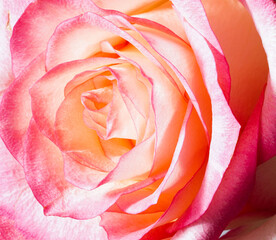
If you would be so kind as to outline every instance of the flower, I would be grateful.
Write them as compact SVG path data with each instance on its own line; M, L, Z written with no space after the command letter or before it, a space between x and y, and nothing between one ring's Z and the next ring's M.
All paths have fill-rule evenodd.
M3 93L0 112L1 160L0 231L4 238L17 239L217 239L228 223L239 213L248 200L254 210L264 204L255 196L264 195L258 190L266 181L262 180L256 182L252 199L248 198L253 188L257 164L271 164L275 155L275 86L275 23L276 13L273 1L210 1L133 1L127 4L123 1L62 1L38 0L33 2L28 1L16 8L18 2L4 3L1 18L4 25L2 42L10 47L10 52L4 49L2 80ZM272 202L275 197L272 191L265 202Z

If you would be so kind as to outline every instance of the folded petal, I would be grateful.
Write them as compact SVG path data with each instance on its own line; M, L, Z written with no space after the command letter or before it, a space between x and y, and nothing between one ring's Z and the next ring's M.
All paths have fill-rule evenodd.
M208 164L206 169L206 173L200 190L188 212L185 215L184 225L188 224L194 221L205 212L209 205L215 192L218 188L224 173L228 166L233 155L239 135L240 126L234 117L228 104L227 100L229 96L229 75L228 66L220 47L213 33L210 28L203 8L200 1L184 1L173 1L182 21L188 37L191 44L200 67L207 90L211 99L212 111L212 137L210 147ZM197 20L202 18L202 22Z
M102 8L105 9L116 10L121 12L126 13L129 15L141 12L145 12L150 10L163 3L163 1L161 0L150 0L132 1L126 2L123 0L116 0L112 1L104 0L96 0L94 1L97 6Z
M171 163L161 184L153 191L148 191L146 195L142 199L139 197L139 191L124 196L119 199L117 203L125 212L136 214L145 210L150 206L157 203L156 210L163 211L167 208L176 192L185 186L197 171L200 167L205 159L205 153L207 145L204 132L200 123L198 120L195 111L192 115L192 105L190 101L186 114L179 136L177 145ZM184 150L189 148L189 154ZM196 153L200 155L200 157L195 157ZM193 135L198 137L193 139ZM204 149L204 151L197 152L202 149Z
M101 225L106 231L108 235L109 240L124 240L141 239L145 231L151 229L151 223L155 222L162 214L158 212L156 213L148 214L144 214L134 215L122 213L104 213L101 217Z
M173 232L178 229L180 230L174 235L173 239L214 239L218 238L223 230L231 219L237 215L246 202L253 188L256 167L257 155L257 148L259 132L261 110L263 103L263 93L254 111L240 137L233 157L229 166L225 173L221 182L211 201L210 205L206 211L200 215L202 207L200 206L191 206L172 226L168 232ZM192 214L200 217L192 221L187 219ZM214 178L210 183L213 184L218 179ZM191 222L191 224L187 228L187 222Z
M239 1L226 1L209 0L203 1L203 5L212 28L220 44L230 68L229 68L231 79L231 91L229 104L235 116L241 125L244 126L251 114L259 98L263 88L267 80L268 70L266 55L262 43L255 26L252 18L248 12Z

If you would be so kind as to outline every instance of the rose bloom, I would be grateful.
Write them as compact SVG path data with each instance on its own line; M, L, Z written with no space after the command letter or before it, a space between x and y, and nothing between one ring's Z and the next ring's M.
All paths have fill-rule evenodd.
M275 239L275 227L276 195L274 177L276 169L276 42L276 8L273 0L182 0L163 1L149 0L105 0L101 1L81 0L14 0L1 2L1 93L0 122L1 147L0 158L0 239L69 239L132 240L149 239Z

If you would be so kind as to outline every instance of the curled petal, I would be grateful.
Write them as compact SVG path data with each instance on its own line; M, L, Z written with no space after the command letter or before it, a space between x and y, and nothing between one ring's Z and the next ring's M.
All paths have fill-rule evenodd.
M229 107L227 100L229 96L228 80L229 76L228 67L220 48L209 26L202 6L200 1L189 2L173 1L178 11L191 44L194 51L200 67L206 87L210 96L212 105L212 138L210 146L209 158L205 176L203 180L201 188L185 217L182 225L186 225L194 221L207 210L212 199L212 197L218 188L224 173L228 166L233 155L239 135L240 126L234 117ZM225 80L226 85L221 86L221 83ZM207 28L202 29L206 24ZM199 19L204 19L201 21L196 21ZM220 88L223 87L224 92Z

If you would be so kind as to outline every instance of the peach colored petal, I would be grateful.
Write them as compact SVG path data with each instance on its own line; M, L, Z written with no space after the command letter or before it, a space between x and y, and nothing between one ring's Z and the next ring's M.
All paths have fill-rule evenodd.
M161 239L173 236L174 233L167 230L172 226L172 225L175 220L183 215L189 206L192 202L200 187L204 174L206 166L206 161L198 170L195 174L185 186L178 192L174 196L173 200L168 208L158 220L154 223L153 223L150 231L145 231L145 234L142 239L144 240L149 239Z
M171 163L163 180L156 190L152 192L150 192L142 199L136 200L135 195L131 197L127 195L123 197L129 200L120 202L120 198L117 203L119 207L123 209L126 213L136 214L145 210L150 206L157 203L159 207L158 199L163 191L166 191L166 188L174 187L180 189L186 184L195 173L202 164L205 159L204 154L203 155L204 158L198 158L197 162L194 161L194 156L189 159L189 155L182 155L183 153L182 149L188 148L191 152L191 153L196 152L191 148L204 148L204 146L199 139L203 139L203 143L205 142L205 146L206 148L206 143L204 131L202 136L202 131L199 131L199 136L195 133L198 132L196 125L200 124L195 117L195 112L191 119L192 105L190 101L185 118L183 122L182 128L180 132L177 145ZM199 138L197 139L200 143L192 141L189 137L192 131ZM168 205L173 198L169 195L166 199ZM183 172L179 173L176 167L180 167ZM170 195L174 196L175 192L173 190ZM182 166L178 164L181 160ZM174 185L178 185L177 187Z
M220 43L230 67L231 83L231 91L229 104L235 116L241 125L244 127L257 102L263 88L267 80L268 69L266 57L261 40L257 32L252 19L246 8L245 9L239 1L228 1L206 0L203 3L209 22Z
M32 120L29 127L25 145L25 155L24 168L26 176L26 179L35 197L44 208L44 214L50 216L71 217L77 219L89 219L97 216L101 214L111 207L121 195L143 188L163 177L162 175L147 179L143 181L133 181L110 182L100 186L93 190L89 191L76 187L65 180L64 176L62 155L58 147L52 143L49 139L39 132L39 131L34 120Z
M6 149L2 141L0 139L0 159L1 163L0 174L0 212L1 216L0 225L1 238L11 240L18 239L22 240L49 239L55 239L57 235L63 239L69 239L76 240L80 238L87 239L87 233L91 238L95 239L99 238L105 240L107 237L105 232L99 225L99 218L90 219L86 221L82 221L69 218L47 217L43 214L43 209L33 195L25 179L25 175L22 168Z
M116 45L121 43L124 41L120 37L115 35L111 32L106 29L105 25L97 19L101 17L98 15L94 15L98 17L93 17L94 13L91 12L66 20L60 24L56 27L55 31L49 41L46 52L46 65L47 69L51 69L61 63L80 59L84 59L94 55L99 52L100 48L100 42L107 39L113 44Z
M75 88L67 95L62 103L58 109L56 114L54 134L56 143L62 151L67 153L73 158L74 158L87 166L94 168L101 171L110 171L115 167L115 163L113 161L106 157L100 143L99 138L97 134L94 130L88 128L85 124L83 120L83 113L84 107L81 103L81 94L89 89L93 88L92 80L89 80Z
M110 108L110 111L107 118L107 124L106 128L107 130L107 134L106 139L117 138L137 139L137 134L135 126L130 114L125 104L117 85L113 84L113 96Z
M196 85L202 85L201 77L200 77L196 62L193 55L189 51L185 51L185 47L186 43L183 41L179 45L179 37L165 27L151 21L143 19L129 17L121 15L112 15L108 17L119 26L131 29L133 32L129 32L135 40L143 44L143 48L139 47L134 42L130 42L160 68L160 69L168 78L173 84L182 93L181 89L184 85L185 90L189 96L198 112L207 134L207 124L210 130L210 107L208 98L204 87L199 87ZM183 75L171 62L175 63L174 51L167 51L164 49L170 49L172 45L177 48L174 50L183 52L187 56L180 60L188 64L184 71L188 77L199 78L195 81L190 78L188 82ZM127 21L152 28L150 31L156 33L151 38L149 34L144 34L137 29ZM158 37L158 31L162 35L171 40L168 48L164 48L163 45L158 44L159 40L163 42L162 38ZM198 100L197 98L205 100L199 102L204 103L204 110L200 110ZM203 120L201 111L203 111L205 119ZM180 69L183 69L183 65L179 64L178 67L181 66ZM170 66L164 68L164 64ZM192 90L189 84L190 84L194 87ZM173 78L172 75L176 75L176 78ZM193 91L195 91L197 99L193 92ZM191 72L187 71L191 68ZM201 91L196 90L201 88ZM158 52L156 53L153 49L154 49ZM158 54L159 54L163 57L161 58ZM165 35L166 32L169 36ZM182 45L182 47L178 47Z
M23 165L23 151L22 140L28 127L29 122L32 116L31 107L31 99L28 91L34 82L42 76L45 72L44 62L45 60L45 56L46 55L42 54L36 58L9 87L4 94L1 104L0 111L0 134L7 147L14 157Z
M147 177L150 170L152 166L153 161L154 147L155 140L154 135L149 138L136 145L135 147L121 157L119 162L117 166L111 171L103 182L104 183L111 181L117 181L129 179L135 179L143 177L143 178Z
M89 59L76 61L65 63L60 65L48 72L38 81L34 84L30 90L30 94L32 98L32 110L34 118L36 121L40 130L53 141L55 141L54 132L54 128L55 116L58 109L60 105L64 99L64 93L66 85L78 74L90 70L95 70L107 65L117 63L121 61L119 60L108 58L91 58Z
M183 2L177 1L173 1L182 21L183 19L183 25L193 48L204 78L205 84L210 96L212 105L212 138L210 148L209 158L205 176L203 180L201 188L190 209L190 213L188 212L183 222L183 226L194 221L204 213L208 207L214 194L219 186L221 180L225 171L228 166L233 155L238 138L240 126L233 116L224 95L228 96L228 85L225 85L224 94L218 82L228 78L227 65L223 59L224 59L217 42L209 28L202 29L202 24L208 24L208 22L202 21L196 23L197 19L200 19L204 13L201 3L198 1L192 3L188 1ZM206 35L205 37L210 37L209 42L206 41L202 34ZM189 21L200 29L199 30L195 29L188 21ZM216 44L213 47L210 43ZM221 60L220 64L217 63ZM198 31L203 31L202 33Z
M275 45L276 41L276 27L275 23L276 19L276 6L273 0L256 1L248 0L240 0L246 6L250 13L252 17L262 40L263 46L265 50L269 67L269 74L267 82L267 86L265 94L264 104L262 112L261 127L261 142L260 140L261 148L261 156L260 161L262 162L266 161L276 155L276 112L275 108L276 104L276 67L275 69L276 61L276 49Z
M199 205L195 206L192 204L182 217L181 217L170 227L169 232L173 232L179 230L174 236L173 239L217 239L230 220L240 211L246 202L252 190L254 184L254 180L257 158L257 149L260 121L261 111L263 103L263 93L256 107L240 137L232 159L230 164L224 175L219 187L215 193L208 208L202 214L202 206ZM198 219L192 218L195 221L190 220L188 215L197 216L201 213ZM210 184L213 184L218 180L214 177ZM188 223L192 223L187 227L186 227Z
M150 224L158 219L163 213L156 212L158 213L133 215L121 213L104 213L101 217L101 226L106 230L109 240L126 240L141 239L145 231L151 228Z
M164 0L148 0L134 1L130 1L126 2L123 0L115 0L111 1L105 0L94 0L95 4L100 7L104 9L108 9L115 10L125 13L127 13L129 15L134 14L138 12L145 12L155 8L164 2Z
M156 153L155 160L152 170L151 175L158 174L167 169L170 163L167 159L171 159L175 145L176 145L177 138L184 116L187 103L186 103L184 98L178 90L158 67L157 67L134 48L128 45L120 51L116 51L119 55L137 67L143 75L152 85L151 101L155 116L155 124L156 134L158 137L158 141L154 144L156 145L155 150ZM170 139L171 141L169 146L164 139ZM164 103L164 99L169 100ZM166 116L164 116L163 112L166 112ZM180 108L183 111L179 111Z
M64 169L64 178L69 182L75 186L86 190L91 190L97 187L102 180L106 177L107 173L105 172L95 170L82 164L76 160L65 153L64 155L63 153Z
M208 136L210 137L211 130L211 107L210 100L202 79L199 68L197 64L196 59L192 50L186 43L161 32L154 31L146 28L137 28L142 36L145 38L150 45L168 64L179 78L185 89L185 90L191 99L201 118L204 126L206 125L207 131L209 132Z
M34 121L31 121L28 132L28 136L25 149L26 149L26 156L24 166L27 181L32 190L33 193L36 198L44 208L44 213L47 215L68 216L79 219L86 219L94 217L100 214L106 210L116 201L117 195L110 197L107 194L114 189L115 184L107 184L92 191L88 191L74 187L64 179L62 155L58 148L47 138L40 133L37 128ZM63 205L65 201L67 204Z
M158 23L166 27L171 30L187 42L188 41L184 30L182 26L181 22L179 22L178 17L176 13L172 7L172 3L169 1L167 1L155 8L150 11L145 12L132 16L136 17L150 20Z
M143 77L139 70L133 66L129 65L120 65L122 66L116 65L118 66L110 66L112 74L117 78L118 89L133 123L135 128L136 133L134 138L139 142L144 138L146 125L149 114L150 108L150 91L147 86L150 83L144 81L149 81ZM125 122L127 120L122 120Z

